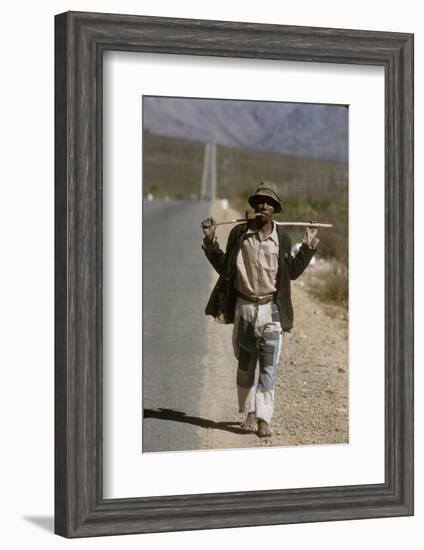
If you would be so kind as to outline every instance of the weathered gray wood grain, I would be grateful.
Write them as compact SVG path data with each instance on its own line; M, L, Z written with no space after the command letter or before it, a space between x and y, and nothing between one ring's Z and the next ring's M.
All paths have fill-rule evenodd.
M63 536L76 537L192 529L217 528L409 515L413 514L413 35L401 33L332 29L69 12L56 16L55 99L55 391L55 532ZM385 357L386 373L385 396L385 483L373 485L104 500L102 496L102 75L102 52L114 50L357 64L380 65L385 67L386 178L385 183Z

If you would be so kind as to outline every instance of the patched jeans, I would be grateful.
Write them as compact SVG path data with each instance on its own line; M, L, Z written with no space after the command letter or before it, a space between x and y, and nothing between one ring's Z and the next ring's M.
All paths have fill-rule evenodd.
M264 304L253 303L238 296L237 300L233 332L233 342L234 354L238 360L237 377L237 387L239 412L255 412L257 417L270 423L274 408L274 389L276 368L280 357L282 338L282 331L280 323L279 311L277 305L271 302ZM256 377L256 366L259 360L259 373Z

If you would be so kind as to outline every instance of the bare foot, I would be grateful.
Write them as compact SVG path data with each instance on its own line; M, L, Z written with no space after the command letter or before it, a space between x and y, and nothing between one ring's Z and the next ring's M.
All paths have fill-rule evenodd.
M257 428L257 420L255 412L249 412L244 422L242 422L241 427L247 430L256 432Z
M271 436L271 432L269 424L263 420L259 420L259 425L257 433L258 437L269 437Z

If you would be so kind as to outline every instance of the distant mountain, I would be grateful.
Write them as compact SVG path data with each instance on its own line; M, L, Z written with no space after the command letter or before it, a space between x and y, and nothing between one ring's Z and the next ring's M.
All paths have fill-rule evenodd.
M155 134L197 140L250 149L302 156L312 158L348 162L348 108L340 105L331 105L245 101L153 97L145 96L143 102L144 130Z

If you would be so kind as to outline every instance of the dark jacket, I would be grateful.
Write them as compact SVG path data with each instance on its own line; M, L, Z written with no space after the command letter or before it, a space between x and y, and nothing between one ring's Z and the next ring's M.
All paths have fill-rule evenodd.
M235 308L237 293L234 287L236 272L236 260L248 227L248 223L241 223L232 229L229 236L225 254L220 248L217 241L213 243L204 242L203 249L208 259L220 276L212 292L205 310L205 313L219 319L228 324L234 322ZM316 251L302 244L296 256L292 256L290 236L277 224L277 231L279 242L279 256L277 278L277 289L274 299L279 308L281 326L284 331L289 331L293 325L293 311L291 297L290 281L295 279L305 270Z

